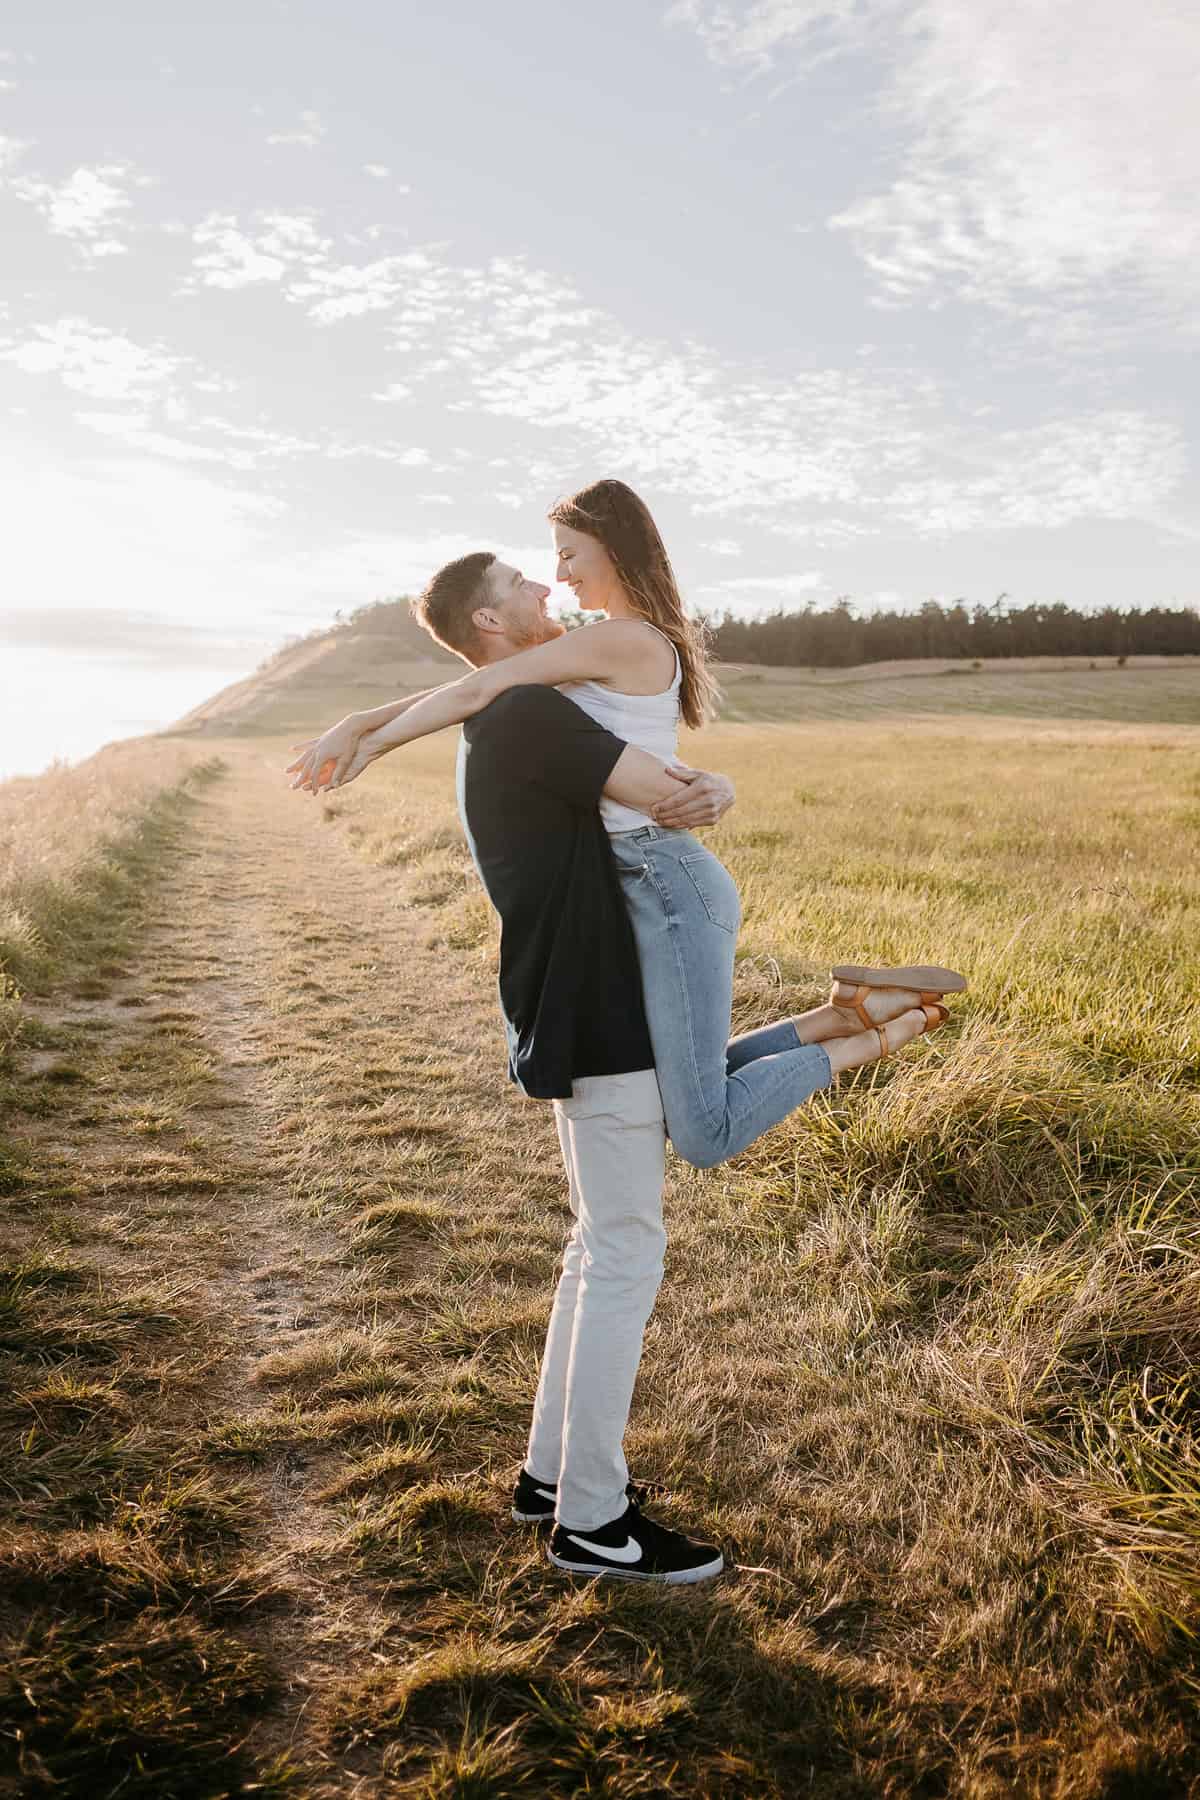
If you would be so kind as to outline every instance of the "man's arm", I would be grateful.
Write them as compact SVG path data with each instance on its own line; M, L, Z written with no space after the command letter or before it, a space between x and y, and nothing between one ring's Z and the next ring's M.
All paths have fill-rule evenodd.
M628 744L615 764L602 790L608 798L646 813L667 828L686 829L715 823L735 802L733 783L725 776L679 766L673 771L654 755Z

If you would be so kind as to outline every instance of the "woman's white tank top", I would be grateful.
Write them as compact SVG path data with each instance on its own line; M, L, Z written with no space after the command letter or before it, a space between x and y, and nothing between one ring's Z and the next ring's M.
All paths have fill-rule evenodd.
M611 733L671 764L677 760L679 701L682 673L678 652L671 646L675 659L675 675L668 689L654 695L634 695L620 692L597 682L587 681L563 684L560 690ZM653 823L649 815L601 796L599 807L601 818L609 834L635 830ZM658 634L670 643L664 632Z

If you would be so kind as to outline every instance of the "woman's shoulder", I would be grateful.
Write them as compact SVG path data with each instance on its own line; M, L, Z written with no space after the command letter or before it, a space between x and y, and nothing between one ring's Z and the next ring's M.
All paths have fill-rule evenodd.
M653 631L646 621L628 618L614 618L602 617L578 628L589 634L602 634L606 642L635 644L644 641L647 630Z
M656 669L661 661L666 681L670 681L676 665L674 646L666 635L648 621L625 618L603 620L582 629L604 634L602 641L605 661L610 665L612 672L610 679L636 670L640 673Z

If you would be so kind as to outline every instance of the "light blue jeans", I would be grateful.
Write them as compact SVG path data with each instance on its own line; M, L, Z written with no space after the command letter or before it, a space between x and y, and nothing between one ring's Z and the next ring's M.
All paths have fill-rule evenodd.
M829 1059L821 1044L803 1045L790 1019L730 1039L734 956L741 911L736 885L720 861L689 833L652 825L610 837L637 945L648 1025L668 1133L678 1154L696 1168L711 1168L747 1147L833 1079Z

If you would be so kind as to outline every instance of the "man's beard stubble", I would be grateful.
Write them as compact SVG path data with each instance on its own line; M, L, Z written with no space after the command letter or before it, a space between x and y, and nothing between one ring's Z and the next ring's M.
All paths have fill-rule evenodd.
M566 628L561 621L547 616L522 629L516 644L518 650L528 649L551 641L565 634Z

